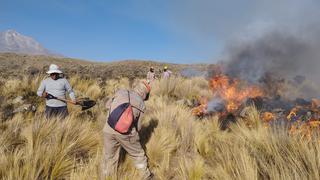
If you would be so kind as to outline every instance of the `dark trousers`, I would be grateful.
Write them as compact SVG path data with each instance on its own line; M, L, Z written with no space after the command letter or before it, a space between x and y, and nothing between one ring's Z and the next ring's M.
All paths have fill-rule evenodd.
M47 119L55 118L58 117L63 119L67 117L68 115L68 111L67 106L59 107L54 107L46 106L45 114Z

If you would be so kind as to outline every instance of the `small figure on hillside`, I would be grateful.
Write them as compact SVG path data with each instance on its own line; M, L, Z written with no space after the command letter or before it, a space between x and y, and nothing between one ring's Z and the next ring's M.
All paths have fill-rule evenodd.
M69 115L68 114L67 105L65 101L59 99L65 99L66 97L66 92L68 93L71 99L71 100L74 104L76 103L76 99L75 95L71 86L67 80L61 76L62 72L57 65L53 64L52 63L49 67L49 71L46 72L51 76L42 81L37 91L38 96L46 98L46 105L45 114L47 119L49 119L55 117L59 117L64 118Z
M171 76L172 72L170 70L169 71L167 66L166 65L163 70L162 78L165 79L169 79Z
M133 160L135 166L139 171L142 179L151 179L153 176L148 167L146 154L140 142L139 132L141 129L141 117L145 110L145 105L144 101L148 100L151 88L147 82L140 82L131 90L121 89L116 92L113 98L106 103L106 108L109 109L109 114L103 130L104 146L104 159L102 165L102 179L109 178L117 179L116 177L118 165L120 149L123 148Z
M150 67L150 69L147 74L147 79L148 83L152 83L156 78L156 73L155 75L154 68L152 67Z

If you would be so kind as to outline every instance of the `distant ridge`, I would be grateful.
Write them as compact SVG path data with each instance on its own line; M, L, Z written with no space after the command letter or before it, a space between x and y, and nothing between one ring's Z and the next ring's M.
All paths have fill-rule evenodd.
M14 30L6 30L8 31L0 32L0 52L8 52L21 54L36 55L43 55L59 57L63 57L64 56L53 53L44 47L38 42L31 37L26 36L21 34Z
M193 76L195 72L204 72L208 71L209 64L174 64L170 63L141 60L130 60L111 62L97 62L68 58L57 58L52 56L36 55L30 55L11 53L0 53L0 82L1 84L1 79L13 77L23 77L30 74L35 75L35 74L44 75L48 69L49 65L52 63L59 65L65 74L70 76L74 75L85 78L92 78L113 79L117 79L124 77L131 79L140 78L145 78L150 67L153 66L158 76L165 65L176 75Z

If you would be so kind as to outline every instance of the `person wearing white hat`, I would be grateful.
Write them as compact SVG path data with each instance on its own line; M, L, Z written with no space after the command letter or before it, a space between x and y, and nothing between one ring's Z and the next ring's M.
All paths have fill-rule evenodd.
M38 96L46 98L46 111L45 109L46 118L48 119L59 116L64 119L68 114L67 106L66 102L59 100L60 99L66 99L66 92L68 93L72 101L72 102L76 103L76 100L75 95L71 86L69 82L65 78L61 78L60 74L62 74L62 72L57 65L53 64L51 64L48 71L47 72L50 76L42 81L37 91Z

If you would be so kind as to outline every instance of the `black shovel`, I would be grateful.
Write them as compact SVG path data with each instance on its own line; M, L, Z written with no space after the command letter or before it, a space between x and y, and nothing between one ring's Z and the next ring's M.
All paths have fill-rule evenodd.
M80 105L82 107L82 111L86 110L94 106L95 106L96 102L97 101L91 100L88 98L81 98L77 100L76 105Z

